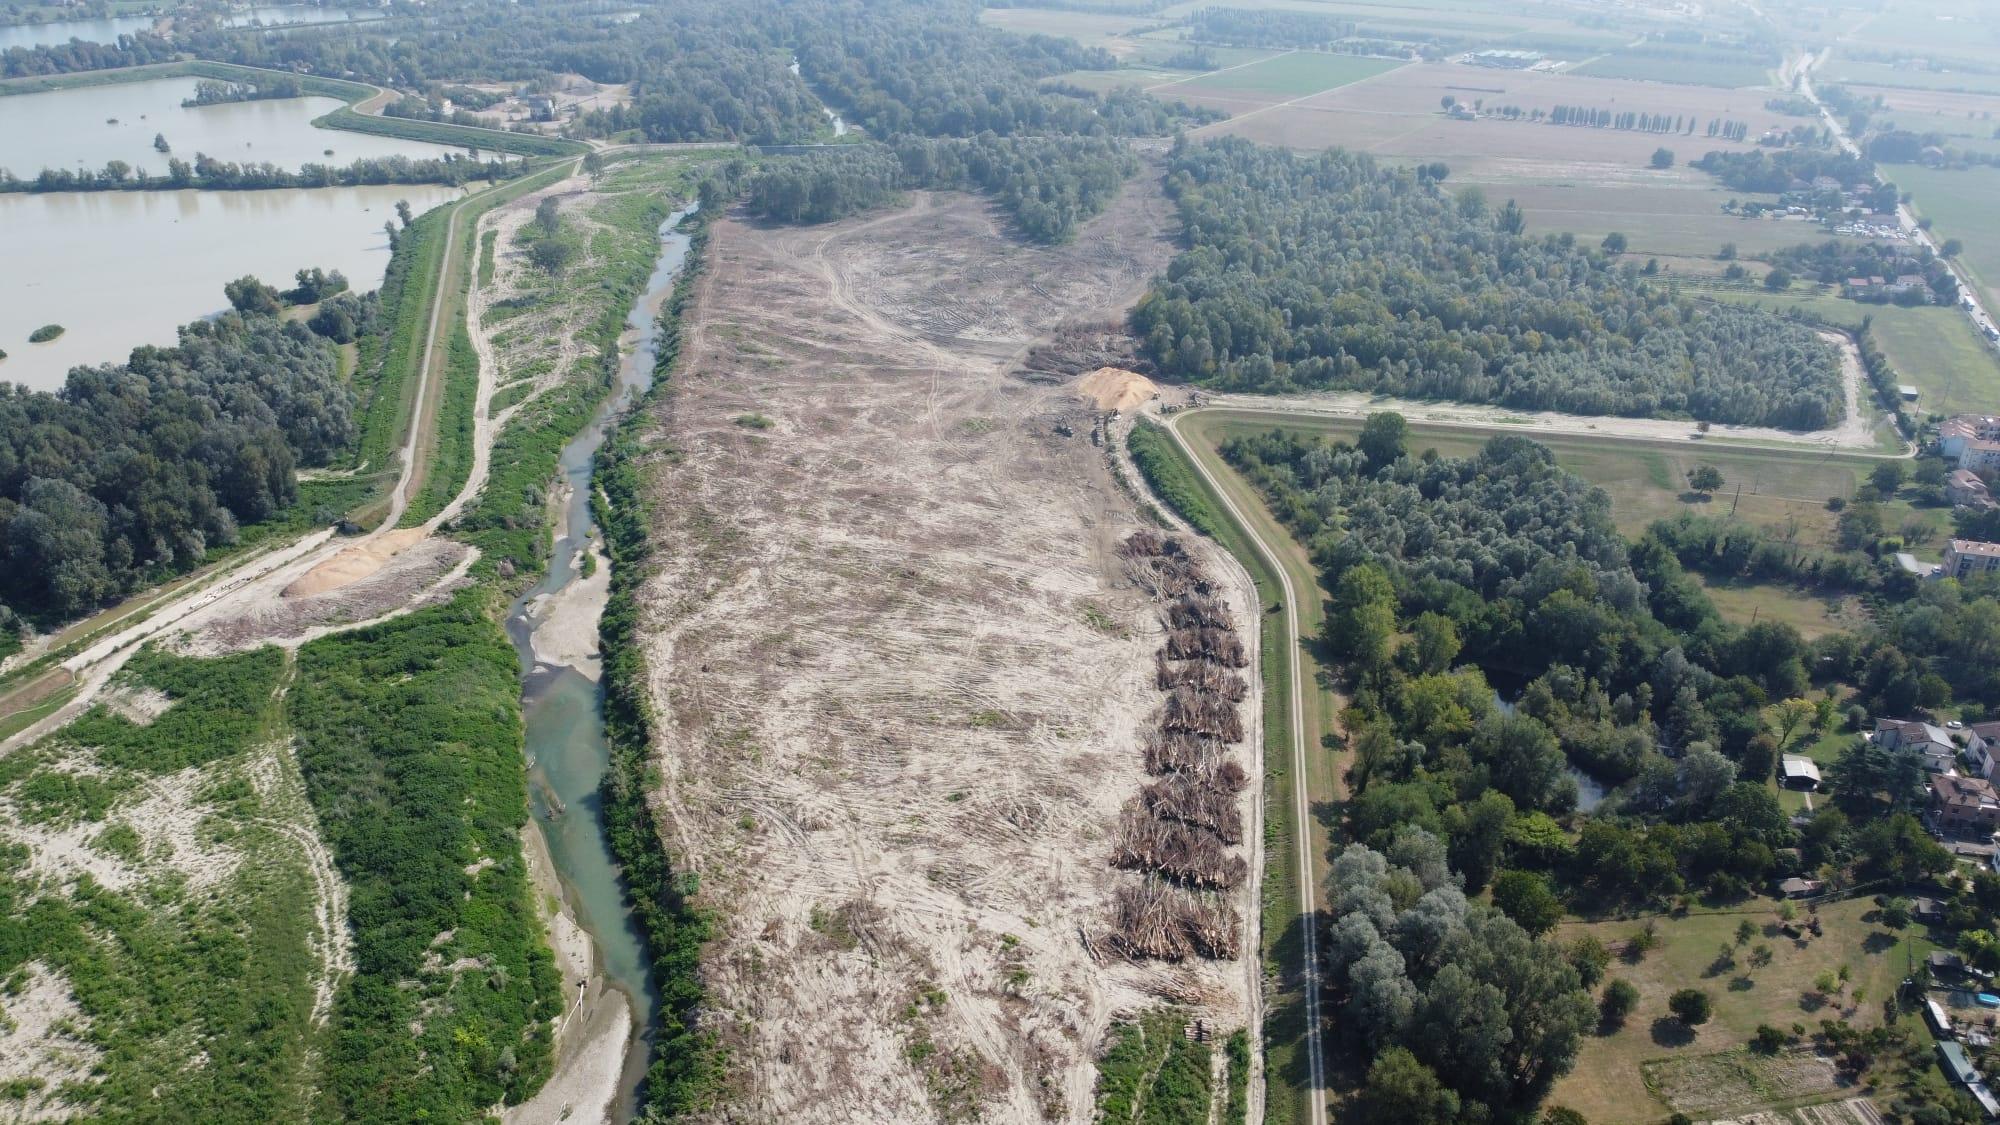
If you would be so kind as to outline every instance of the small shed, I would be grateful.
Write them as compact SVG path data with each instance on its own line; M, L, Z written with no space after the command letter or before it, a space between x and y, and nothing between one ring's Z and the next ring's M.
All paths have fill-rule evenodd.
M1903 384L1898 387L1900 396L1903 401L1913 403L1918 401L1921 395L1921 389L1915 385Z
M1787 898L1801 898L1806 897L1819 891L1822 885L1820 881L1796 877L1790 877L1779 883L1778 888L1781 894Z
M1948 1076L1961 1084L1968 1085L1979 1080L1979 1074L1973 1066L1962 1045L1951 1041L1937 1043L1936 1048L1942 1066Z
M1821 775L1816 763L1808 757L1788 754L1783 756L1780 769L1782 782L1787 788L1806 790L1816 790L1821 783Z
M1964 963L1958 954L1945 950L1935 950L1928 955L1927 962L1930 969L1935 973L1957 974L1963 971Z
M1928 923L1942 923L1945 918L1945 905L1934 898L1919 896L1912 899L1912 914L1917 920Z

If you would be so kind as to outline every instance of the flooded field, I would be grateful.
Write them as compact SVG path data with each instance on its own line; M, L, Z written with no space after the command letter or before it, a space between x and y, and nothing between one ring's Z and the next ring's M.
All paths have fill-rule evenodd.
M54 390L71 366L123 360L135 345L174 343L177 325L226 309L222 285L247 273L282 283L303 267L339 268L362 291L379 285L390 256L383 223L394 218L398 199L420 212L455 196L454 190L438 185L398 186L234 192L133 192L0 194L0 229L8 232L7 270L0 270L0 348L10 357L0 363L0 380ZM65 335L47 344L29 344L26 338L36 327L51 323L65 326Z

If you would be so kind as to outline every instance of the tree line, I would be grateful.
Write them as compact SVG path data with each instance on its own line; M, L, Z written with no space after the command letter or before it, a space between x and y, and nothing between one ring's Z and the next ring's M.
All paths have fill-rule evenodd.
M416 158L399 155L360 159L343 166L307 162L294 172L269 162L226 162L198 153L192 161L170 157L167 173L155 175L114 158L100 170L45 168L32 178L19 178L0 168L0 192L53 192L143 190L247 190L400 184L447 184L455 186L476 181L492 182L518 175L526 169L526 161L486 160L450 153L438 157Z
M1080 223L1101 212L1139 165L1136 157L1115 139L1086 137L999 137L987 134L967 141L902 137L893 145L854 145L808 156L767 162L752 171L739 162L717 169L712 197L733 197L740 191L754 212L772 221L815 224L884 204L901 191L918 189L977 190L992 194L1029 240L1054 243L1070 237Z
M1757 150L1742 152L1711 151L1691 165L1713 175L1725 185L1737 191L1782 193L1792 190L1797 182L1809 183L1822 176L1836 180L1843 189L1874 188L1875 170L1873 161L1836 150L1788 148L1775 151Z
M1594 414L1673 416L1811 429L1831 424L1843 411L1834 352L1809 330L1756 308L1703 305L1679 298L1568 235L1531 237L1518 206L1491 208L1476 190L1448 196L1434 176L1378 166L1368 157L1342 152L1303 156L1231 139L1204 144L1176 143L1167 186L1179 209L1189 248L1133 312L1132 325L1153 362L1167 374L1232 389L1265 392L1344 388Z
M304 92L298 79L291 76L281 76L255 82L236 82L207 79L197 81L195 95L181 102L184 108L258 100L282 99L302 96Z

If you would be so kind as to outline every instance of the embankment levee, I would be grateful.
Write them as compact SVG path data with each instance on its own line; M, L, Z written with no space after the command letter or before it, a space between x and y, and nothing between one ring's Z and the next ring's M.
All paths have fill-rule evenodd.
M604 721L611 759L602 790L603 813L613 852L622 865L636 916L645 935L660 1007L641 1110L672 1114L711 1103L720 1086L721 1062L713 1038L694 1022L703 995L698 964L712 929L708 917L688 900L697 888L674 865L648 800L653 713L647 697L646 657L639 636L639 591L649 571L651 527L644 501L642 435L652 402L667 390L681 351L683 315L692 300L695 282L705 267L707 216L698 212L685 266L660 314L657 328L655 377L650 392L620 424L600 452L594 476L594 510L612 561L609 599L599 625L603 659Z
M581 142L546 136L357 112L354 106L384 92L376 87L353 81L197 59L187 59L165 63L0 81L0 96L30 94L89 86L130 83L177 77L198 77L252 83L280 76L297 81L303 94L338 98L347 104L314 120L314 125L401 139L529 157L578 156L589 149Z

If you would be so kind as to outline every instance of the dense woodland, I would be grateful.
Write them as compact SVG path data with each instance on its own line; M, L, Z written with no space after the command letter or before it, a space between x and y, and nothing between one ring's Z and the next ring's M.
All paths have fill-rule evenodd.
M1835 355L1813 332L1763 310L1694 304L1644 281L1631 269L1565 235L1531 235L1512 202L1495 210L1476 190L1450 195L1437 183L1433 165L1411 170L1384 168L1366 157L1338 151L1305 157L1232 139L1200 145L1177 144L1167 182L1182 216L1188 247L1132 316L1152 360L1168 374L1231 389L1274 392L1342 388L1592 414L1663 415L1814 430L1837 421L1843 412Z
M25 616L44 619L69 616L158 577L183 571L199 563L210 548L234 542L241 526L270 518L297 498L295 467L325 464L356 438L353 392L339 379L333 345L312 329L271 315L233 313L183 326L177 346L136 348L126 363L73 369L61 391L48 394L0 383L0 587L0 600ZM350 297L349 324L371 316L368 304Z
M1411 457L1400 417L1373 415L1355 448L1278 432L1230 441L1223 450L1313 553L1332 599L1322 642L1351 678L1349 847L1332 872L1335 1032L1368 1072L1361 1096L1371 1104L1422 1107L1409 1121L1482 1120L1527 1109L1570 1064L1609 956L1588 939L1557 950L1536 939L1564 915L1690 901L1737 902L1781 875L1828 866L1854 881L1925 879L1953 862L1917 825L1920 793L1909 763L1857 743L1836 770L1839 801L1796 830L1768 788L1781 742L1766 728L1766 706L1839 681L1856 685L1859 701L1844 718L1829 706L1813 722L1864 727L1870 714L1899 715L1958 696L1998 704L1990 639L2000 627L2000 590L1934 582L1865 635L1835 634L1808 645L1786 624L1725 624L1657 530L1628 547L1610 526L1606 496L1556 466L1548 450L1522 438L1497 437L1473 458ZM1571 767L1585 770L1611 793L1592 812L1579 812ZM1608 983L1595 1016L1614 1027L1630 1005ZM2000 880L1983 874L1965 903L1989 894L2000 905ZM1464 900L1490 886L1500 919ZM1496 964L1486 948L1519 948ZM1501 1034L1524 1021L1537 1035Z

